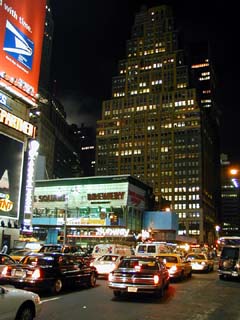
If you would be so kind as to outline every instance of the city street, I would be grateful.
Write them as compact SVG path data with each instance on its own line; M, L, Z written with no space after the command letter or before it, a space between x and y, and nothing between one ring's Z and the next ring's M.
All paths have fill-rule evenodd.
M171 283L164 298L154 298L148 295L135 296L126 296L119 298L114 298L112 292L107 286L107 281L102 279L97 281L97 287L92 289L81 289L74 292L67 292L58 296L42 296L42 311L40 317L36 320L50 319L55 320L65 320L78 319L85 320L92 319L103 320L107 319L116 320L157 320L161 319L172 320L180 319L189 320L240 320L239 298L240 286L240 281L222 281L218 279L218 273L215 271L208 274L193 274L192 278L179 282Z

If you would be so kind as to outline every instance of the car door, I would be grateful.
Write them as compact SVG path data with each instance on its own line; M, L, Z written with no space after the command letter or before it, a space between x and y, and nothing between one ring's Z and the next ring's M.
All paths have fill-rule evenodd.
M17 300L17 296L15 299L11 294L10 295L6 289L0 286L0 320L5 320L14 319L15 317L16 309L16 305L18 308L19 303Z

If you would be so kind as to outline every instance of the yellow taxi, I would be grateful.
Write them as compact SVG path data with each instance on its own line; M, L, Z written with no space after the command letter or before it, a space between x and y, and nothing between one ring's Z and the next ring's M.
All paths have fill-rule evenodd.
M189 277L189 279L192 275L192 268L191 263L184 258L179 254L175 253L161 253L163 254L158 254L157 256L160 260L164 262L168 270L170 277L170 279L174 279L183 280L183 279Z
M207 254L203 253L197 253L193 252L186 255L186 260L188 260L191 264L193 272L194 271L196 271L209 272L214 270L214 260L209 258Z
M18 262L26 255L30 254L32 251L28 249L21 249L17 250L11 250L9 254L9 256L17 262Z

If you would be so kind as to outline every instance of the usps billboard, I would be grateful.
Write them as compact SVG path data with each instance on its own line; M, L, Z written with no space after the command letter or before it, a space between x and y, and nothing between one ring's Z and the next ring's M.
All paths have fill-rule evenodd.
M0 72L1 76L0 81L0 86L6 86L9 81L14 83L13 89L24 96L24 91L34 97L38 91L38 84L40 68L45 19L46 9L46 0L0 0Z

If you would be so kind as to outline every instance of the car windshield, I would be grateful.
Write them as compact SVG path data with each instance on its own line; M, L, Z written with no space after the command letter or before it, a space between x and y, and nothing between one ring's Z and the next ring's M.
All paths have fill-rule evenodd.
M24 258L21 263L36 266L48 266L53 265L54 259L54 257L48 256L43 257L41 256L28 256Z
M165 262L173 263L177 263L178 262L177 257L171 256L160 256L159 258L161 259Z
M120 268L128 268L133 269L137 267L138 266L142 269L148 270L147 269L151 270L155 270L158 269L157 261L148 259L149 260L143 259L123 259L120 264L119 267Z
M225 247L225 249L224 247L221 254L221 258L233 259L237 259L239 255L239 248L229 248Z
M98 261L109 261L113 262L117 260L118 256L116 255L112 256L108 255L103 255L105 256L100 257Z
M52 245L54 246L44 246L38 251L41 252L61 252L61 246L56 246Z
M200 254L195 254L197 255L188 255L188 259L195 259L202 260L206 260L206 257L205 256Z

